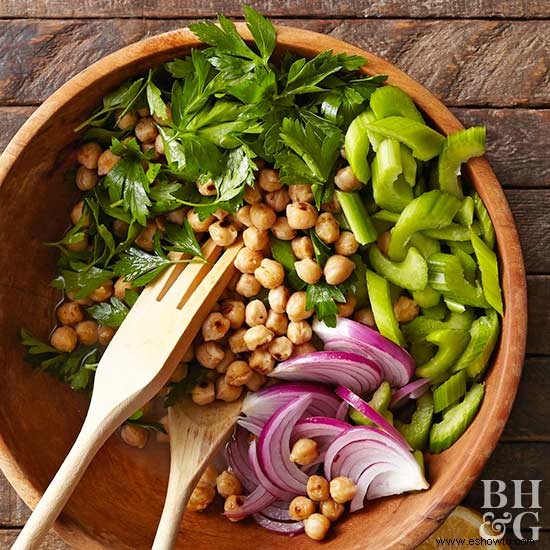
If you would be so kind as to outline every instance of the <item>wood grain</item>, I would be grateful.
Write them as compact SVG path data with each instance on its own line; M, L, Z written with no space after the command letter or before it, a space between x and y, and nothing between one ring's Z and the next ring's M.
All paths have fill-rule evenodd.
M40 550L70 550L71 547L66 544L54 533L50 533L40 547ZM6 549L11 547L15 541L19 533L19 529L7 529L3 530L0 530L0 548Z
M533 276L528 276L528 299L529 321L527 347L528 353L535 354L546 355L550 355L550 310L549 306L550 288L550 277L546 276Z
M308 20L285 21L283 23L327 34L363 48L394 63L437 95L449 106L525 107L550 105L550 76L548 54L550 50L550 21L378 20ZM0 21L0 54L4 57L0 69L0 104L38 104L69 78L100 57L140 38L185 26L190 20L143 20L139 19L73 20L28 20Z

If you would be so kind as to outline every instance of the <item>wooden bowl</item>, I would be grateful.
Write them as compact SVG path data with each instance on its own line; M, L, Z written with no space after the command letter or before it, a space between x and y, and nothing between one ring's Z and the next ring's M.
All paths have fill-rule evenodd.
M0 159L0 376L0 467L25 502L33 507L66 455L81 426L88 401L48 375L39 374L24 362L18 335L20 326L45 339L54 322L54 307L60 296L48 285L53 275L57 252L42 243L57 240L67 226L69 211L78 194L63 180L66 169L75 165L73 128L88 116L105 94L126 79L177 56L188 54L191 47L201 46L192 33L185 29L153 37L111 54L70 80L34 113L15 136ZM497 443L511 409L521 373L526 335L526 283L520 246L514 222L501 187L486 160L480 157L469 162L468 176L486 204L496 229L506 307L500 345L487 379L487 391L480 412L469 430L450 450L427 459L431 488L425 492L369 502L366 509L337 524L323 547L353 549L413 548L428 536L468 492ZM58 534L76 548L149 549L161 511L167 480L167 460L126 446L114 436L98 454L56 525ZM364 73L389 75L389 82L405 90L441 132L446 134L463 128L456 118L426 89L385 61L333 38L303 30L279 27L278 48L310 57L324 50L362 55L368 60ZM199 549L288 548L317 548L317 544L301 535L289 542L286 536L273 534L248 521L232 525L219 517L219 510L203 514L187 514L178 541L180 547ZM239 28L245 38L251 38L241 24Z

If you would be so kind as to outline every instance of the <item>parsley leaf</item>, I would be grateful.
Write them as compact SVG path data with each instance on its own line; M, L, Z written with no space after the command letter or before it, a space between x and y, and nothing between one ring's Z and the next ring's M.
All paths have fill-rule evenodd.
M105 302L97 304L88 308L87 311L95 320L104 325L115 328L119 327L121 325L129 311L128 307L120 300L115 297L111 297L110 303Z
M248 28L252 35L264 62L268 62L274 50L276 42L276 31L271 21L249 6L243 4L243 9Z
M90 267L82 265L77 265L75 270L62 269L51 283L52 287L69 291L76 291L74 297L77 299L86 297L94 290L109 280L113 278L114 274L112 271L96 267Z
M336 317L338 310L335 301L342 303L346 301L344 294L337 286L330 285L325 282L319 282L313 285L308 284L306 290L306 310L310 310L314 308L318 319L324 322L328 327L336 327Z
M171 224L166 225L165 232L165 239L173 245L169 250L202 257L202 250L188 221L184 220L183 225Z
M133 286L139 287L144 286L155 279L165 268L175 262L163 257L157 255L153 255L134 247L132 247L121 255L114 267L114 274L118 276L124 276L125 280L133 283Z
M148 104L150 112L152 116L157 116L160 120L164 121L168 121L168 113L166 105L162 99L161 95L161 91L151 80L151 71L149 77L147 84L146 95Z

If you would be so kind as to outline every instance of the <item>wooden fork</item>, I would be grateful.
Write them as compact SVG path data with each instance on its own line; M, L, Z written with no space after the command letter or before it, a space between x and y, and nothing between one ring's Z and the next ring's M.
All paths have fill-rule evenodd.
M93 392L88 412L79 435L72 448L24 527L12 548L16 550L28 550L38 547L66 503L93 458L103 444L126 419L156 395L168 380L216 301L222 293L234 272L233 262L242 245L240 241L233 244L220 255L221 249L208 240L203 247L203 256L208 261L185 264L174 264L156 281L144 289L102 356L96 372Z

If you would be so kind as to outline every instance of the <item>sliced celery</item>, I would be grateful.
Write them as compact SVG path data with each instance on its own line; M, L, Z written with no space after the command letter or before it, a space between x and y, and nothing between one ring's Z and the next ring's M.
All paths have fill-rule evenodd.
M464 273L466 280L472 284L476 284L475 283L477 272L477 264L474 258L459 248L452 250L456 257L458 257L463 267Z
M344 146L347 159L356 178L363 183L367 183L370 179L371 173L367 158L370 147L367 125L371 118L367 112L363 112L354 119L349 126L345 136Z
M450 247L452 252L455 253L456 249L459 249L468 254L471 255L475 252L470 241L446 241L445 244Z
M365 263L359 254L355 254L349 258L354 262L356 267L354 271L355 277L355 289L354 296L357 301L357 309L364 307L368 304L368 295L366 281L366 272L367 268Z
M409 148L401 144L401 158L403 169L403 175L405 180L409 185L410 187L414 187L416 183L417 163L412 154Z
M457 222L468 227L472 225L473 221L475 207L473 198L470 196L466 196L462 202L461 206L459 210L456 215Z
M490 249L494 249L495 243L495 232L487 210L481 199L477 193L473 193L473 197L476 215L481 225L481 232L483 239Z
M439 303L435 306L430 307L426 308L423 308L422 313L425 316L429 318L438 320L442 321L446 317L448 313L448 309L444 303Z
M437 350L436 346L433 345L425 341L416 341L411 344L409 350L416 364L423 364L429 361L435 354Z
M432 190L414 199L405 207L392 231L388 253L389 257L395 261L400 261L405 257L407 245L413 234L419 231L442 228L450 224L460 206L460 201L451 195L437 190Z
M396 116L390 116L368 124L368 129L378 133L387 138L394 138L410 148L414 157L418 159L426 161L431 159L439 154L445 140L444 136L424 124L404 117Z
M422 315L413 320L402 327L404 333L408 342L424 341L429 334L438 330L449 329L470 330L474 317L474 313L472 309L467 309L463 314L451 313L447 320L437 320L426 315Z
M414 233L410 239L409 244L413 246L419 250L426 260L431 256L431 255L441 251L441 247L439 241L435 239L428 237L422 233Z
M470 240L470 228L466 226L456 223L452 223L447 226L439 229L429 229L423 232L427 236L435 239L462 242ZM471 225L472 230L478 234L481 230L479 224L476 222Z
M398 286L410 290L421 290L426 287L428 279L428 268L427 263L423 256L414 247L410 247L405 258L402 262L392 262L380 251L378 247L373 245L369 250L369 258L371 265L376 272Z
M481 274L481 279L484 293L487 301L498 313L503 314L503 305L499 280L499 272L497 258L495 253L472 231L471 234L471 240L479 266Z
M424 289L420 290L413 291L413 299L420 307L425 308L432 308L437 306L441 301L441 294L428 285Z
M462 200L463 196L461 185L458 178L461 164L470 158L483 155L485 151L485 127L471 127L471 128L457 132L448 136L445 140L438 161L438 178L440 189L454 195Z
M386 381L384 381L373 394L368 404L385 417L389 421L393 424L393 415L388 409L391 399L392 393L390 384ZM357 425L373 425L373 423L364 415L352 407L348 414L351 421Z
M416 373L418 377L432 378L437 377L448 371L453 365L463 352L470 338L468 330L452 329L443 329L430 333L426 338L427 342L438 346L437 353L427 362L423 364L416 369Z
M394 423L396 427L413 449L424 450L427 444L430 430L432 425L434 410L434 401L431 392L428 392L417 399L417 406L410 423L404 423L398 420Z
M372 217L373 218L377 220L390 222L394 224L395 223L396 223L399 218L399 213L391 212L388 210L382 209L375 213Z
M404 208L413 198L413 193L411 188L402 175L403 167L401 157L401 148L398 141L391 139L386 139L380 144L372 165L372 180L374 200L379 207L395 212L401 212Z
M460 371L453 375L440 385L433 390L434 406L434 411L439 412L456 403L466 392L466 377L463 371Z
M377 233L367 212L364 204L360 196L357 192L350 192L336 191L336 196L344 214L345 218L357 241L362 245L364 245L375 241L377 237Z
M460 313L458 314L465 312L466 308L466 306L460 303L448 298L444 298L444 302L446 306L450 311L456 313Z
M405 339L400 329L393 310L392 301L390 293L390 286L388 281L371 270L367 270L367 285L370 303L374 316L377 328L382 335L401 346L405 346Z
M397 87L388 85L377 88L370 97L370 106L377 119L380 119L396 115L408 118L416 121L422 124L425 124L424 120L418 109L417 109L409 95Z

